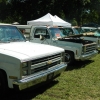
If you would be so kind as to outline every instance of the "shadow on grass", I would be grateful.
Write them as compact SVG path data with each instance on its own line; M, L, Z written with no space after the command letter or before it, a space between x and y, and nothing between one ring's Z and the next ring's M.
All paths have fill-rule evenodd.
M68 66L67 65L66 71L69 71L74 69L78 69L82 68L91 63L95 61L91 60L86 60L84 61L76 61L72 63L74 64L72 64Z
M54 81L49 82L49 84L45 83L47 84L42 84L42 85L36 88L32 87L29 89L21 91L16 91L12 89L9 89L8 94L7 92L7 96L6 94L3 98L0 98L0 100L30 100L37 96L37 95L41 94L45 91L53 86L59 82L56 80L52 80Z

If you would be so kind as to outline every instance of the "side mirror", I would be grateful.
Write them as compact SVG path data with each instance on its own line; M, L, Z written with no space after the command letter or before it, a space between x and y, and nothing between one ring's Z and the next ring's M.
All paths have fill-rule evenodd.
M44 40L44 36L42 35L40 35L40 40Z

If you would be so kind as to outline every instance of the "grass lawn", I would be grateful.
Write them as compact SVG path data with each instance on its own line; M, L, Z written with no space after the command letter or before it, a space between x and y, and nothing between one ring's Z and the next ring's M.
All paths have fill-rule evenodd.
M18 92L10 91L9 95L6 100L100 100L100 54L97 55L97 56L89 60L85 61L80 61L76 62L71 66L70 66L56 79L50 83L42 86L36 89L33 89L28 91ZM11 95L12 93L12 97Z

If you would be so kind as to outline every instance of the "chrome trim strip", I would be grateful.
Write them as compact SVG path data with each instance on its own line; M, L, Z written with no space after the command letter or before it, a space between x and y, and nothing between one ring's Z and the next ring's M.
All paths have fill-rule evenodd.
M55 67L47 69L49 70L42 71L38 73L34 74L31 75L26 77L26 78L19 80L17 80L13 81L13 85L18 87L19 90L22 90L30 87L42 82L46 82L47 80L48 75L52 73L55 73L53 74L54 76L53 77L57 75L61 74L61 72L65 70L67 66L67 64L64 63L60 64L55 66Z
M38 68L42 66L47 65L47 62L50 60L48 60L46 61L32 65L31 64L31 69ZM61 60L61 57L57 57L59 58L51 59L52 63L57 61Z

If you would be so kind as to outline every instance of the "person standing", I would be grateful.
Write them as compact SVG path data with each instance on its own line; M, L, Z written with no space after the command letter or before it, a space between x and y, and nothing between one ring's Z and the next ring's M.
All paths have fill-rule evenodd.
M19 30L21 31L25 38L26 38L25 31L25 29L23 29Z

